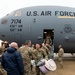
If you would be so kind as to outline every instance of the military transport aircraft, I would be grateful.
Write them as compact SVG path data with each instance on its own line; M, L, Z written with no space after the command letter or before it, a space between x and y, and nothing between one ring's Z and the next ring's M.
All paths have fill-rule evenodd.
M14 41L18 43L20 45L22 45L25 41L26 40L31 40L33 44L39 43L41 44L44 40L47 37L45 37L47 34L50 35L54 45L54 48L55 52L58 52L58 46L61 44L63 47L66 53L75 53L75 8L66 7L58 6L33 6L35 7L30 7L19 9L15 11L11 12L13 13L8 14L4 17L0 19L0 39L2 40L6 40L10 42Z

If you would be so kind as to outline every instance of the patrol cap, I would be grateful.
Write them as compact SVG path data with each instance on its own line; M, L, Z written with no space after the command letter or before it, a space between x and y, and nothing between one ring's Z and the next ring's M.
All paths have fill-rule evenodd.
M26 40L25 45L26 45L30 44L28 43L32 41L30 40Z
M62 48L62 45L59 45L59 48Z

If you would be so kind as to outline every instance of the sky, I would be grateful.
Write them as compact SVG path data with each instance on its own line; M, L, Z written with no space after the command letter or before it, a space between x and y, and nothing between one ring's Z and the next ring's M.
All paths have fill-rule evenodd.
M1 18L9 13L10 13L15 10L26 7L35 6L49 5L52 6L50 5L55 6L61 6L74 7L75 9L75 0L0 0L0 18Z

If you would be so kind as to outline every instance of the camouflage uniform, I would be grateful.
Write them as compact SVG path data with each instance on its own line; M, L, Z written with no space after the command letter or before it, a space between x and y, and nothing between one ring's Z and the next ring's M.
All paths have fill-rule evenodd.
M50 46L52 43L52 41L50 37L47 37L44 41L45 45L47 42Z
M50 50L48 51L51 51L52 46L50 46L49 43L46 47Z
M37 50L35 48L35 56L37 57L36 62L37 63L42 59L47 57L45 56L47 56L45 51L44 50L40 48L41 49ZM40 71L39 66L36 67L36 72L37 74L35 75L46 75Z
M7 72L5 71L1 65L1 62L0 65L0 75L7 75Z
M36 60L35 52L33 47L30 48L30 49L33 54L32 53L32 57L31 61L35 61L34 62L33 66L31 63L31 73L32 75L36 75L36 69L35 58Z
M35 48L33 43L31 49L34 50Z
M58 52L58 57L61 68L63 68L63 61L62 63L63 59L63 56L64 52L63 48L60 48Z
M7 75L7 73L3 68L1 64L1 61L0 63L0 75ZM3 52L3 50L0 46L0 60L1 60L1 56Z
M48 44L48 45L45 46L49 49L50 55L49 53L49 58L50 60L51 52L52 47Z
M44 50L46 54L48 59L49 59L50 54L50 50L45 46L44 46L40 48Z
M19 48L19 50L22 56L24 65L24 75L31 75L31 65L32 53L30 49L30 47L26 46Z
M0 46L0 55L2 55L3 51L3 50Z

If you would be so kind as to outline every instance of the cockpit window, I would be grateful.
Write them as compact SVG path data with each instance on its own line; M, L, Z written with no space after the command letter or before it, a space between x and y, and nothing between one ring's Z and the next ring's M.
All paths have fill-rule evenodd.
M15 16L21 16L21 11L16 11L15 14Z
M17 10L19 11L14 11L6 15L6 16L10 16L8 15L13 16L21 16L21 11Z
M10 13L5 16L14 15L15 12L14 11Z

